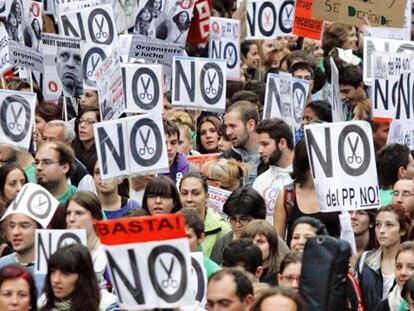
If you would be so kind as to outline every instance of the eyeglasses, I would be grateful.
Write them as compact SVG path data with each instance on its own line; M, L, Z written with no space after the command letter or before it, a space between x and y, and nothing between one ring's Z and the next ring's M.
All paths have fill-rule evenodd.
M84 124L82 123L86 123L88 125L92 125L96 123L97 122L93 119L89 118L85 119L81 118L78 121L79 125Z
M414 193L413 193L409 191L405 191L401 192L397 191L392 191L392 196L396 197L400 196L400 193L402 197L406 197L405 198L414 196Z
M300 276L287 275L283 275L282 273L282 278L286 280L288 282L292 282L294 281L299 282L300 280Z
M31 228L36 228L36 225L32 224L28 222L25 222L19 223L10 222L6 224L7 228L12 230L13 229L17 227L18 228L25 230L27 230Z
M237 218L233 216L229 216L229 218L228 219L231 224L234 225L238 223L241 225L245 225L249 223L252 219L252 217L248 216L242 216L238 218Z
M36 160L32 163L36 166L39 166L41 164L43 166L50 166L54 164L59 163L59 161L54 161L49 159L45 159L43 160Z

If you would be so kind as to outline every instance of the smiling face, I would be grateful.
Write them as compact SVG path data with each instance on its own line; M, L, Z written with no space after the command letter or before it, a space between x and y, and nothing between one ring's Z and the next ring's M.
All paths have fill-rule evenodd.
M293 232L291 241L290 245L290 249L293 251L297 252L298 251L303 252L306 243L308 238L316 236L316 229L310 225L305 223L297 224Z

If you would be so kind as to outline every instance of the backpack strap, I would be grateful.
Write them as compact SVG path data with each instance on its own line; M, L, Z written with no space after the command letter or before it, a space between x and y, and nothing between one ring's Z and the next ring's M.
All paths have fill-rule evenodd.
M290 219L292 212L293 207L295 199L295 190L294 183L290 183L284 187L284 207L286 214L286 222Z

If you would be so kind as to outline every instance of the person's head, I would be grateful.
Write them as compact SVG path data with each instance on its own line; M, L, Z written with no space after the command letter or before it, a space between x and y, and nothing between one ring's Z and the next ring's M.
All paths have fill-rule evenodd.
M324 53L323 49L322 48L322 42L319 40L315 40L307 38L305 38L303 44L303 50L309 53L316 61L318 63L323 59Z
M259 54L261 58L262 63L264 63L268 61L269 56L270 52L276 48L275 40L273 39L269 39L267 40L258 40L257 42L257 46L259 49Z
M300 79L309 81L309 85L308 90L310 95L313 89L315 76L313 67L310 63L304 62L299 62L294 64L289 68L289 73L291 73L293 77Z
M201 244L205 237L205 233L204 232L205 228L203 219L199 215L196 211L188 209L184 209L178 212L184 214L186 229L186 235L188 239L191 252L196 252Z
M58 48L57 54L56 65L56 69L60 80L61 80L64 91L66 92L68 96L74 96L78 97L82 94L83 90L82 77L82 60L80 51L75 49L62 48Z
M344 102L348 103L354 107L358 102L364 98L365 94L362 70L358 66L349 64L339 67L339 84L341 99Z
M140 10L137 15L137 20L142 23L149 23L152 21L153 17L151 12L149 8L145 6L145 7Z
M407 241L402 243L399 247L396 255L395 268L395 279L398 286L402 289L405 283L410 277L414 275L414 241Z
M79 191L74 193L68 201L66 207L66 223L67 229L86 229L88 236L95 234L94 227L94 222L97 220L102 220L102 212L100 203L98 197L94 193L87 191Z
M233 145L231 138L226 134L226 126L224 122L220 125L220 126L218 130L219 139L218 142L218 152L223 152L230 149Z
M288 72L291 66L297 63L302 62L310 63L312 61L311 60L307 54L307 53L301 50L296 50L291 53L287 54L280 62L280 68L279 68L281 71Z
M279 269L280 260L278 252L278 238L277 234L272 226L268 222L263 219L257 219L248 223L243 229L241 233L241 238L251 238L255 244L259 247L262 253L263 265L264 268L269 268L269 273L277 273Z
M72 306L71 310L98 310L100 299L100 294L99 287L96 275L94 271L92 260L88 249L81 244L75 243L58 249L55 253L51 255L48 264L48 272L46 277L44 290L46 297L46 301L45 310L52 310L55 306L55 302L60 301L69 300Z
M42 134L45 126L49 121L61 119L61 115L58 107L59 106L52 102L41 102L36 105L35 112L35 125L36 129L40 136Z
M332 118L331 105L326 101L320 100L316 100L318 101L313 101L306 105L304 109L303 122L304 126L309 124L313 121L317 121L332 122Z
M369 243L367 249L371 249L376 248L375 230L375 226L376 210L369 209L365 210L360 209L356 210L350 211L351 217L351 223L353 232L355 237L363 236L368 234L369 238Z
M197 139L196 137L197 150L203 154L206 153L218 152L218 144L220 137L218 133L219 128L222 122L217 118L213 116L207 116L202 118L200 122L197 125Z
M255 129L259 119L258 111L257 106L249 102L245 101L240 101L235 103L227 109L226 113L224 117L224 121L226 126L226 133L232 141L234 147L239 147L243 148L250 144L254 134L255 134Z
M291 174L292 179L299 185L301 185L308 181L309 178L312 178L310 173L310 169L305 139L302 139L295 145L293 162L292 164L293 170Z
M50 191L54 189L67 179L72 173L75 159L74 152L71 147L61 142L49 142L41 145L37 151L35 156L36 176L38 184L44 187Z
M373 122L373 120L370 124L372 129L374 146L376 152L386 145L387 142L390 125L388 122Z
M158 176L151 180L146 186L143 198L142 208L147 211L150 215L165 214L175 213L181 210L181 206L180 197L175 184L169 177L165 176Z
M118 188L121 184L122 182L122 178L114 178L103 180L102 181L101 175L101 171L99 161L96 161L94 168L93 175L93 177L96 189L99 196L111 197L116 197L118 194Z
M405 283L402 289L401 293L401 297L407 301L408 309L410 311L414 311L414 276L411 276Z
M42 30L39 22L36 18L32 20L31 27L37 39L41 38L41 34Z
M0 195L4 202L8 203L15 199L18 193L25 183L26 184L28 182L27 177L23 169L17 164L13 162L3 164L0 168Z
M162 1L160 0L149 0L146 5L150 10L155 11L160 11L162 8Z
M241 52L243 64L248 68L252 68L256 69L259 67L260 61L260 56L258 52L258 48L256 42L257 41L250 40L246 40L241 43L240 52L241 50Z
M100 116L99 109L91 107L86 107L88 108L83 109L81 113L78 116L77 122L78 130L78 137L81 143L85 145L93 144L94 140L94 136L93 125L94 124L100 121Z
M349 49L356 50L357 46L357 35L355 27L347 25L336 23L332 23L325 28L323 32L322 43L322 47L324 51L324 55L327 56L330 51L334 48L341 48L345 50Z
M13 162L17 162L18 153L19 152L10 145L1 143L0 144L0 164L8 163Z
M400 204L411 214L414 210L414 183L412 178L400 178L394 185L392 195L393 195L392 204Z
M312 217L306 216L302 216L293 223L292 230L292 237L290 243L290 247L291 251L298 252L298 251L302 252L309 237L313 237L319 235L329 235L325 225L318 219Z
M45 126L43 130L42 137L42 142L53 142L58 141L63 142L69 144L75 139L76 135L74 131L70 125L66 122L61 120L53 120L48 122Z
M178 152L180 136L180 132L178 127L172 122L167 120L163 121L165 135L167 152L168 158L169 166L172 166L174 162L176 156Z
M279 286L290 288L296 292L298 292L299 288L299 282L301 273L302 261L302 252L290 252L285 255L280 264L280 267L278 275L278 282Z
M80 101L81 108L84 109L88 107L97 108L98 108L99 103L98 100L98 95L96 90L89 89L85 89Z
M379 209L376 219L375 228L376 238L380 246L384 248L389 248L399 244L407 239L410 231L411 225L411 219L407 211L402 206L398 205L388 205Z
M376 158L377 170L380 188L390 189L400 178L406 177L409 178L414 178L414 161L410 150L407 146L402 144L395 143L387 145L380 149Z
M302 311L306 310L306 306L301 298L298 293L297 293L291 289L284 287L273 287L265 290L259 294L254 303L250 311L270 311L277 310Z
M163 119L169 119L174 111L171 102L171 95L172 97L171 91L166 91L168 92L164 93L163 100L163 110L162 115Z
M196 210L199 215L204 221L207 210L206 206L208 199L208 185L206 177L200 173L196 172L189 172L182 177L179 187L181 203L183 208L188 209Z
M181 31L184 31L188 29L190 24L190 17L188 12L186 11L182 11L178 13L173 17L173 20L177 26Z
M207 310L210 311L218 310L237 311L249 311L254 299L253 285L247 275L238 269L230 268L225 268L213 274L209 280L207 292Z
M9 311L9 310L28 311L37 311L37 292L34 280L30 273L23 267L16 265L5 265L0 271L0 310Z
M207 178L209 185L215 187L230 191L234 191L240 188L241 182L247 175L247 165L233 159L224 159L222 158L217 160L213 160L205 163L202 168L202 172Z
M294 148L293 135L292 131L287 124L283 121L274 117L273 119L266 119L258 123L256 129L256 133L258 133L258 137L259 151L262 161L270 165L278 165L280 160L285 158L287 154L292 152Z
M30 217L26 215L18 213L13 213L6 217L4 221L5 228L6 232L6 236L13 249L19 256L23 256L32 254L34 260L34 250L35 230L40 228L40 225L34 220Z

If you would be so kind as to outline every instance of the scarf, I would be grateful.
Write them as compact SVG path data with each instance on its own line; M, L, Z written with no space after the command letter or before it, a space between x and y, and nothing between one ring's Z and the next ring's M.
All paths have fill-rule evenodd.
M72 309L72 304L71 300L66 300L62 301L56 301L54 305L53 311L71 311Z

